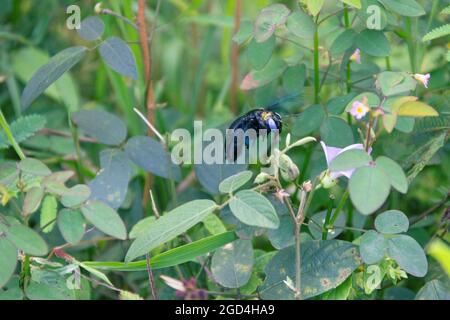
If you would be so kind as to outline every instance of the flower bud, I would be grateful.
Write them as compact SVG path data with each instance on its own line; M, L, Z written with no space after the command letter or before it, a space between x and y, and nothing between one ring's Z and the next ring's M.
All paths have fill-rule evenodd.
M263 183L269 180L270 179L270 175L269 174L265 172L262 172L258 174L254 180L254 183L259 184Z
M103 9L102 7L102 3L100 2L98 2L95 6L94 8L94 12L97 14L101 14Z
M297 166L290 158L290 157L285 154L281 154L279 160L279 166L281 175L283 179L287 181L291 181L295 180L298 176L299 174L299 170Z
M329 170L326 170L321 173L319 177L320 184L324 189L328 189L336 185L337 183L337 179L332 178L331 174Z

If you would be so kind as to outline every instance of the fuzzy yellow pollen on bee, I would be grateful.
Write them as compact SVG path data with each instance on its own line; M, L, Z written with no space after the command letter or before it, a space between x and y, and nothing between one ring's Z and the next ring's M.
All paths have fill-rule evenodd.
M266 121L270 118L272 117L272 112L263 112L261 115L262 119L265 121Z

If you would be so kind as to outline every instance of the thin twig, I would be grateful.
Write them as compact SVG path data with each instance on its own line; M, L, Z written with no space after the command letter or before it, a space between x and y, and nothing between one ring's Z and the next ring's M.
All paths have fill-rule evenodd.
M146 124L151 131L158 137L161 142L165 145L165 140L164 138L159 132L150 122L137 108L133 108L133 109Z
M450 196L450 193L447 193L446 197L439 202L434 205L428 209L423 212L419 215L411 218L409 222L410 222L410 225L412 225L418 222L426 217L441 207L446 203Z
M158 300L158 297L156 289L155 284L154 276L151 268L150 255L148 254L146 254L146 263L147 271L149 279L149 284L151 289L153 300Z

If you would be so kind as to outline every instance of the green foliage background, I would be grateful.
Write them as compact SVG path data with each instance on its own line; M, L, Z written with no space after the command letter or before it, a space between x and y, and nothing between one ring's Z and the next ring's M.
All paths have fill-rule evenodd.
M2 0L0 15L0 202L0 299L125 299L156 298L149 285L148 265L150 260L157 294L160 299L201 298L280 299L450 299L449 193L450 167L448 132L450 124L449 1L392 0L302 1L243 1L239 10L236 1L193 0L144 1L151 46L151 85L156 105L153 122L163 139L147 137L147 127L132 108L146 112L146 81L136 22L138 0L102 1L99 15L93 1L78 1L82 19L95 16L80 33L66 26L68 1ZM295 96L281 103L284 120L283 143L289 134L291 144L309 135L329 146L342 148L351 144L371 142L372 154L355 150L328 165L320 144L309 140L299 146L285 149L287 168L298 167L300 175L288 180L282 166L273 175L277 182L253 183L261 166L241 167L172 164L168 159L173 143L165 140L175 128L186 128L193 133L193 120L203 118L205 128L225 128L236 117L254 108L267 106L285 96ZM323 170L337 171L358 168L350 180L341 177L336 185L310 192L303 219L297 226L288 207L277 198L284 189L301 193L304 181L316 182ZM367 99L374 131L368 130L369 118L357 122L349 113L353 102ZM379 29L367 28L371 4L382 9ZM432 76L427 88L413 78L416 73ZM169 281L183 281L185 292L176 294ZM304 204L298 195L290 197L295 210ZM361 64L350 58L357 48L361 50ZM237 10L241 16L239 32L234 31ZM297 271L301 273L301 289L296 282ZM300 271L294 257L302 258ZM371 282L376 274L381 283ZM232 50L240 49L233 59Z

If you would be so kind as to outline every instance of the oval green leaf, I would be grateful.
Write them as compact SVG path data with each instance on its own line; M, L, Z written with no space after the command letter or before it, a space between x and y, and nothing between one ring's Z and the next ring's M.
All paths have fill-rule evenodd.
M117 37L109 37L99 45L99 53L103 60L110 68L119 73L123 75L131 78L135 80L137 79L137 71L135 59L131 50L127 44L121 39Z
M247 183L252 177L253 173L250 171L244 171L229 177L225 179L220 183L219 187L219 191L222 193L229 193L233 192L241 187Z
M126 228L122 220L116 211L111 208L102 202L96 200L85 202L85 204L80 208L85 218L90 222L98 229L106 234L110 235L119 239L125 240L127 236Z
M211 270L215 280L224 287L229 288L238 288L244 285L249 281L252 271L254 260L254 256L252 244L250 240L237 240L217 250L214 254L211 263Z
M85 230L85 226L86 222L83 216L79 210L69 209L62 209L58 214L58 226L61 233L65 240L69 243L73 244L77 244L82 238L84 234Z
M209 200L194 200L178 207L169 212L158 219L153 223L149 224L148 229L137 237L130 247L125 258L125 262L129 262L138 257L146 254L156 247L174 238L183 233L204 219L209 214L217 208L216 202Z
M87 48L83 46L78 46L65 49L54 56L44 65L36 71L28 82L23 92L21 97L22 109L25 109L41 94L54 82L60 78L63 74L69 70L84 57L87 50Z
M400 233L407 232L409 227L409 220L403 212L396 210L389 210L382 213L376 217L375 222L375 228L380 232L386 234L395 234Z
M344 152L336 156L332 161L329 168L332 172L349 170L350 169L354 169L362 167L368 165L372 160L371 156L363 150L353 149Z
M369 230L368 232L364 233L360 240L360 251L361 257L366 264L373 264L377 263L383 259L387 252L387 246L388 242L383 235L373 230Z
M363 167L356 170L351 177L349 184L349 190L351 199L357 210L364 215L370 214L379 209L388 197L390 189L390 181L387 175L380 168L372 166L367 167Z
M237 193L231 200L229 205L232 212L235 217L242 222L247 225L267 228L272 229L278 228L279 224L279 219L271 202L266 198L257 192L249 190L244 190Z
M388 253L390 257L394 259L403 270L412 275L417 277L421 277L425 276L428 270L428 264L426 256L424 251L418 242L409 236L405 235L397 235L389 240L388 249Z

